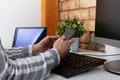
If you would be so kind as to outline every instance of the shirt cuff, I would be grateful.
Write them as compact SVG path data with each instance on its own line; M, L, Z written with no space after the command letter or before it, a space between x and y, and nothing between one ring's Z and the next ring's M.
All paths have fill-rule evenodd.
M29 56L32 56L32 45L31 44L28 48L29 50L28 54L29 52Z
M60 56L58 50L54 48L51 49L54 50L56 52L58 60L58 64L60 64Z

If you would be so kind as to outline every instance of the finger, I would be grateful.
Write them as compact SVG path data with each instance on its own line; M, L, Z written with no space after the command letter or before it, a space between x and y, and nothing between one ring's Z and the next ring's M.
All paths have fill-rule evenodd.
M71 44L75 41L74 40L73 38L69 40Z
M56 40L61 37L59 36L50 36L49 39L52 40Z
M64 40L65 40L68 38L64 35L60 37Z
M49 36L52 38L59 38L61 36Z

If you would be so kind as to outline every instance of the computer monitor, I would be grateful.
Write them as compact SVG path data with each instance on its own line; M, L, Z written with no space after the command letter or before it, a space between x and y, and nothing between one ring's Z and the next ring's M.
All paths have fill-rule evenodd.
M47 32L47 28L45 27L17 27L15 30L14 36L13 43L12 47L18 47L32 45L37 43L45 37Z
M95 29L95 42L101 43L102 44L106 44L118 47L119 49L120 47L120 0L97 0L96 9L96 20L95 24L96 22ZM117 74L120 74L120 64L120 60L115 60L117 61L113 61L105 63L105 64L104 68L109 71ZM117 67L115 67L116 65L114 64L117 64ZM119 69L116 68L118 68L119 66Z

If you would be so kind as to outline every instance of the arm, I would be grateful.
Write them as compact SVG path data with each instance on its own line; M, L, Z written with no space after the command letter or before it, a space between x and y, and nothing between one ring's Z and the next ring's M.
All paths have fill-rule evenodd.
M27 57L32 56L32 46L28 46L30 47L22 47L14 48L14 47L10 49L4 49L4 50L7 54L9 58L14 59L19 58L23 58Z
M7 58L7 54L6 56L5 53L3 53L1 54L0 52L0 59L2 59L0 62L0 63L4 64L3 63L5 64L3 65L0 64L0 80L37 80L44 79L48 76L50 72L55 66L59 64L60 60L59 54L58 54L57 50L53 48L54 49L47 50L49 51L44 52L44 54L40 54L36 56L30 57L24 58L26 59L21 58L14 60Z
M56 40L53 46L53 48L48 50L42 53L39 53L39 55L23 58L19 58L14 60L9 58L5 51L1 48L1 44L0 47L0 60L1 58L0 63L0 80L36 80L45 79L49 74L52 69L59 64L60 60L60 58L64 58L67 53L69 50L69 48L73 41L72 39L70 40L65 40L65 37L64 36ZM40 49L39 45L36 45L35 48L36 49ZM41 48L43 51L45 50L45 47L44 50L42 49L44 48ZM35 50L35 54L36 54L36 50ZM33 50L32 52L34 52Z
M19 58L23 58L28 57L33 55L37 55L38 53L48 51L46 50L50 49L54 42L56 40L60 37L57 36L48 36L46 37L38 43L34 45L27 47L22 47L9 49L5 49L5 51L8 55L9 58L14 59Z
M25 58L25 57L28 57L33 55L37 55L39 52L44 52L44 51L47 51L48 49L51 48L51 47L55 41L59 38L59 36L48 36L43 39L43 40L38 43L32 46L29 46L29 47L19 47L20 48L4 49L10 59L11 58L11 59L17 59L17 58ZM54 45L57 46L57 49L60 53L65 53L65 51L63 51L67 49L67 47L66 48L61 48L66 46L63 46L62 44L61 45L59 45L62 40L60 39L56 42L58 45ZM62 49L62 52L61 52L61 50L59 50L59 48ZM62 37L65 40L65 37ZM61 46L62 45L62 47ZM71 41L70 41L71 42ZM65 44L64 44L65 45ZM70 45L69 46L70 46ZM56 48L56 47L55 47Z

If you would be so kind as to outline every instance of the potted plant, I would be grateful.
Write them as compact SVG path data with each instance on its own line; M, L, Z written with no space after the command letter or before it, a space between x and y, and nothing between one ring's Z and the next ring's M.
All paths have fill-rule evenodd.
M83 21L79 23L78 22L79 19L75 17L71 20L69 20L67 19L62 22L58 23L57 27L57 31L56 34L62 36L60 35L64 35L63 34L66 30L71 28L76 30L76 32L74 36L73 36L75 41L74 44L73 43L71 47L75 48L76 47L80 48L79 47L79 40L80 36L82 36L86 31L84 27L84 21ZM76 43L77 40L78 43ZM73 51L77 51L75 50L73 50ZM77 50L78 51L78 48Z

